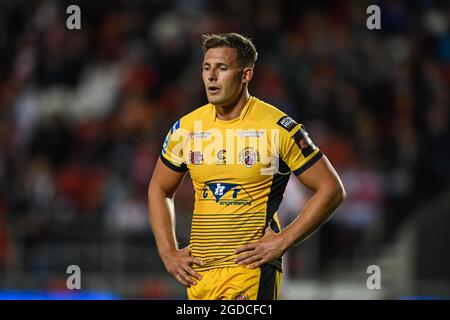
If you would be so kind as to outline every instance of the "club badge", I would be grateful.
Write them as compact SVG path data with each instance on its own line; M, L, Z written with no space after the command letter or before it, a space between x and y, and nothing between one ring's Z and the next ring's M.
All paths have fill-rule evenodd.
M252 167L254 164L260 161L260 156L258 150L252 147L246 147L246 148L240 151L239 154L238 159L239 157L239 162L243 164L248 168Z

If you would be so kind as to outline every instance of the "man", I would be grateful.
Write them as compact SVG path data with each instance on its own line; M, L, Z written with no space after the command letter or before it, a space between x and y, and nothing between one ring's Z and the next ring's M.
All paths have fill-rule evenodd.
M338 176L328 160L311 141L303 125L299 124L276 108L250 95L248 85L253 75L257 52L251 40L236 33L203 36L204 59L202 75L209 103L183 117L175 123L166 138L161 155L156 165L148 190L151 223L160 255L167 270L182 284L186 286L189 299L278 299L282 265L281 257L291 247L305 239L317 230L330 216L345 197L345 191ZM178 249L174 228L174 193L189 169L195 191L195 203L189 247ZM313 190L314 194L293 222L282 231L278 219L277 212L291 171L304 185Z

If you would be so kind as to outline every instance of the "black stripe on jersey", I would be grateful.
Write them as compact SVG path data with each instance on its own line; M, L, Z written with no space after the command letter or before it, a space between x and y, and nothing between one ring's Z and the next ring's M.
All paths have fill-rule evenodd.
M234 252L235 249L233 248L225 250L211 249L211 250L204 248L206 249L192 250L191 253L194 256L203 257L201 258L216 257L233 256Z
M281 225L279 225L279 222L272 218L270 222L269 221L269 225L273 232L278 233L282 232L281 231ZM279 258L269 263L270 266L277 268L281 273L282 269L282 257L279 257Z
M247 243L258 240L260 238L259 235L253 235L249 237L230 238L231 237L207 237L203 238L197 237L191 237L190 239L190 243L193 244L206 244L210 243L213 244L225 242L228 244Z
M300 141L305 138L301 131L303 130L299 130L294 134L293 138L297 146L298 146L302 153L305 158L312 154L316 149L316 147L312 145L308 145L308 146L303 148L301 147L300 146Z
M216 236L216 233L208 234L200 233L192 234L190 238L192 243L193 242L202 242L210 240L215 240L219 241L228 240L241 240L245 242L246 240L249 241L253 239L259 239L259 237L263 235L263 232L259 232L251 235L252 236L246 236L250 233L246 233L240 234L233 234L229 236L222 234Z
M191 248L191 252L200 251L206 251L225 250L225 249L229 250L231 254L235 252L233 251L238 247L249 243L244 241L244 242L237 243L237 242L226 246L221 244L217 245L210 242L209 243L205 243L191 242L190 244Z
M308 169L314 164L321 158L323 154L319 151L308 161L308 162L293 172L297 177Z
M273 215L278 209L283 197L284 192L288 182L290 174L284 174L276 173L273 177L271 188L269 193L267 205L266 220L266 227L270 220L272 219ZM290 170L286 163L279 157L279 172L289 172Z
M241 216L233 217L226 217L216 216L218 217L210 216L206 216L194 215L193 219L191 220L196 221L224 221L222 222L231 221L229 222L238 221L244 221L263 220L264 222L265 216L266 215L250 216L245 216L239 217Z
M202 242L210 240L220 240L235 239L237 235L217 235L215 236L211 235L198 234L194 235L191 235L190 239L192 240L190 241L202 241ZM249 235L248 232L244 236L240 236L238 239L243 241L250 240L260 235L259 234L259 233Z
M273 215L278 209L281 203L285 189L289 180L290 174L284 174L277 173L273 177L271 188L268 198L266 218L266 223L265 228L269 225L274 228L273 231L276 232L280 232L277 224L275 223L276 227L273 226ZM289 172L290 170L287 164L279 157L279 168L278 172ZM281 270L282 268L282 257L281 257L271 262L270 264Z
M262 224L258 224L254 225L245 225L237 226L235 225L231 227L237 231L243 231L247 230L249 232L253 231L257 228L260 228L264 225ZM199 231L203 231L216 230L220 231L223 230L227 232L228 232L229 229L225 228L230 226L221 227L218 225L214 228L210 226L205 226L202 228L197 227L199 226L192 226L192 230Z
M301 130L297 130L293 136L293 138L297 145L299 142L303 137L302 132L301 134Z
M260 267L261 272L259 284L258 289L257 300L274 300L275 294L277 290L276 285L277 287L276 280L276 270L272 265L265 264Z
M204 253L198 254L198 255L202 257L204 259L217 259L217 260L225 258L231 256L233 251L232 250L228 253L224 252L220 252L208 254L202 254ZM195 253L193 252L193 254L197 254Z
M282 257L281 257L277 259L272 261L273 262L267 263L270 265L274 267L280 271L281 272L283 271L282 264Z
M192 247L205 248L229 248L239 246L243 244L249 243L249 241L240 241L226 242L222 242L218 240L217 242L209 241L203 241L205 242L197 241L191 241L190 244Z
M194 255L196 253L208 255L207 254L221 253L219 254L233 253L235 247L231 247L229 248L217 248L207 249L201 248L195 249L191 249L191 251Z
M195 229L195 230L191 228L192 234L192 235L197 234L201 235L206 234L228 235L235 235L239 234L248 235L259 232L264 229L264 225L262 225L257 228L247 230L243 229L235 230L231 230L224 228L218 229L219 231L220 232L216 231L210 232L211 229Z
M281 231L279 226L275 220L276 219L272 219L269 225L273 232L274 231L275 233L279 233Z
M245 218L243 217L251 218L255 216L257 215L255 214L262 214L265 212L244 212L242 213L237 213L239 214L231 213L195 213L194 218L202 217L219 218L228 218L232 219L237 218Z
M191 241L190 245L195 245L195 247L202 248L218 248L216 249L224 248L228 248L228 249L232 248L236 248L236 246L240 246L241 244L245 244L249 242L243 241L223 242L217 242L209 241L207 242Z
M250 232L247 230L232 231L222 230L223 232L220 233L215 231L213 232L207 232L203 230L195 230L197 231L192 231L191 235L194 236L214 236L212 235L223 236L229 235L238 236L244 236L249 234ZM257 231L258 234L262 232L258 231Z
M208 221L199 221L201 220L194 221L195 225L204 227L211 226L226 226L231 227L229 226L250 225L248 224L259 225L264 224L264 220L262 219L258 221L249 220L231 221L217 221L217 223L215 223Z
M257 222L249 221L248 222L244 221L239 223L224 223L220 222L216 223L204 223L196 222L192 224L192 228L204 229L213 228L218 228L216 227L224 228L245 227L245 226L252 227L259 227L264 226L264 220L260 221L255 221Z
M169 161L161 154L160 157L161 160L166 166L174 171L181 173L183 173L187 171L187 166L184 162L181 166L177 166L173 164Z

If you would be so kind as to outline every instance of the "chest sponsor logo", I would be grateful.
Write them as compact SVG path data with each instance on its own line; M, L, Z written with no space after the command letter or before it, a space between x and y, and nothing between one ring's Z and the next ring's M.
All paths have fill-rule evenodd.
M221 165L225 165L226 163L226 150L222 149L217 152L217 159L216 164Z
M262 137L265 135L265 131L263 130L257 130L259 131L253 130L246 130L244 131L238 131L237 134L238 137L253 137L257 138Z
M242 185L230 183L220 182L210 182L206 183L203 189L202 195L200 200L203 201L215 201L215 202L225 206L236 205L236 206L251 205L252 200L253 200L249 193L242 187Z
M205 139L209 138L212 134L212 132L190 132L189 136L190 136L191 139Z

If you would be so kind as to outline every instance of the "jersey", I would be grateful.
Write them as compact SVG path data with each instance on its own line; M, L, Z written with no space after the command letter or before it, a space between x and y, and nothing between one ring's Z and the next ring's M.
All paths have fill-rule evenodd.
M277 234L281 229L277 214L291 172L298 176L319 160L322 154L309 137L303 125L298 123L277 108L255 97L250 97L238 118L227 121L217 118L214 105L208 104L198 108L177 121L170 130L164 142L160 158L165 165L178 172L185 172L189 170L195 193L195 200L191 227L190 246L191 254L205 262L202 266L193 266L198 272L216 268L238 266L233 260L238 256L233 252L239 246L256 241L262 237L268 227ZM281 270L282 262L280 258L270 263Z

